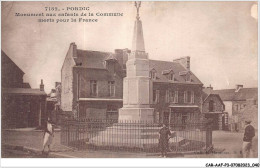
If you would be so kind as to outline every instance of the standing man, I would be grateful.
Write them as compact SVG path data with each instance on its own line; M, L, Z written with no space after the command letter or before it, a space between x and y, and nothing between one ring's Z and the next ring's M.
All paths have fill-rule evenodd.
M166 125L167 124L163 124L163 127L160 129L159 134L159 147L161 150L162 157L166 157L167 155L168 145L171 134L170 130L169 129Z
M245 131L244 135L242 148L243 156L244 158L248 158L252 153L252 139L255 135L255 131L254 127L250 124L251 122L251 120L245 120Z
M51 118L48 118L46 127L44 131L43 142L43 146L42 155L44 152L44 150L47 145L48 147L48 154L50 151L50 146L52 143L52 141L54 137L54 126L51 120L49 119Z

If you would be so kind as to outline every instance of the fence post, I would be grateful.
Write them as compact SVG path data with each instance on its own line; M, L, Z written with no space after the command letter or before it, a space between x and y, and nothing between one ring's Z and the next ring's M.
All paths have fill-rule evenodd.
M206 149L208 152L208 149L212 147L212 130L210 125L207 125L206 130Z
M70 139L70 126L68 121L67 123L67 144L69 147L70 143L69 145Z

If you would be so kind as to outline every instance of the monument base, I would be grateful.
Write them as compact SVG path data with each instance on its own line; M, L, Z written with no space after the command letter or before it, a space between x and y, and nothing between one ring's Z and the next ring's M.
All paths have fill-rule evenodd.
M124 108L119 109L119 122L122 121L136 121L153 122L154 120L154 109L152 108L126 108L122 107Z
M116 123L111 126L112 127L107 127L104 131L100 131L97 136L90 138L88 143L86 144L90 145L104 147L110 147L131 148L137 148L147 150L151 149L158 148L159 138L159 130L162 128L158 126L149 126L149 124L145 123L128 123L130 124L122 123ZM169 143L170 146L179 146L185 144L186 140L182 137L178 137L176 136L176 132L172 132L172 138L170 138Z

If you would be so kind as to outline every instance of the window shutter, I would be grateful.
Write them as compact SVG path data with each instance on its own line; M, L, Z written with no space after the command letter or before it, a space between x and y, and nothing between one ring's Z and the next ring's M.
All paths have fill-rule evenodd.
M174 94L174 102L177 103L178 103L178 91L175 91Z
M169 103L169 90L166 90L165 101L167 103Z
M187 91L184 91L184 103L187 103Z

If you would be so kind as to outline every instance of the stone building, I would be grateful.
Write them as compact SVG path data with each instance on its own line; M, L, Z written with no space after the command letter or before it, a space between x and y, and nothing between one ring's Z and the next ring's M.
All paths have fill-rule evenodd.
M122 107L123 87L122 79L125 75L125 71L124 67L125 65L124 54L129 50L118 50L114 53L102 52L97 51L79 50L75 43L71 43L70 47L63 64L61 72L61 84L62 88L61 95L61 109L69 114L73 114L75 118L76 117L84 118L107 119L118 119L118 109Z
M190 71L190 57L184 57L179 59L172 62L160 61L154 60L150 60L150 76L153 83L153 103L151 107L155 108L154 109L155 115L155 121L164 122L168 121L174 123L184 124L193 120L197 120L201 111L202 99L202 84L198 78Z
M115 50L115 53L108 53L96 51L81 50L77 49L76 43L72 43L64 62L62 69L62 76L61 109L68 113L73 112L74 115L81 118L114 119L118 119L118 109L122 107L123 103L123 79L126 74L125 64L127 60L128 55L131 51L127 49L119 49ZM154 117L157 122L169 121L181 123L185 123L193 118L198 117L201 111L202 105L202 84L198 78L190 71L190 57L185 57L171 62L154 60L149 60L150 79L153 85L151 93L152 97L151 107L154 108Z
M44 88L43 82L42 80L39 89L32 89L29 84L23 82L23 78L24 72L1 50L1 63L2 67L1 72L2 90L2 99L1 101L2 105L1 109L2 117L2 128L16 128L33 127L37 127L42 126L42 124L46 119L45 107L46 105L46 94Z
M228 113L229 119L228 119L230 127L229 129L232 130L239 130L243 129L242 126L243 124L241 123L242 119L241 116L246 116L245 115L246 109L251 109L252 105L253 106L257 108L258 100L258 88L244 88L243 85L236 85L236 87L237 88L233 89L213 90L213 87L209 88L208 92L212 93L213 94L218 94L222 100L225 106L225 111ZM251 115L251 119L257 118L257 112L256 115ZM245 114L241 115L241 113Z
M208 87L203 89L202 98L203 98L202 111L203 115L204 113L205 118L210 119L212 120L213 128L213 129L218 130L227 129L228 123L228 113L223 111L225 110L225 106L222 100L218 94L215 94L208 92L210 89L210 87Z

